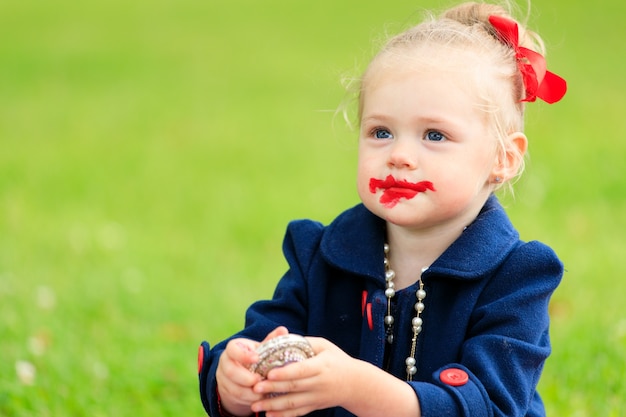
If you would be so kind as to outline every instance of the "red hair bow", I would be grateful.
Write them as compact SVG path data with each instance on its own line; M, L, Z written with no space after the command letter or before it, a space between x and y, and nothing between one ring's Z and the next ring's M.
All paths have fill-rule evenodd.
M546 62L544 57L540 54L534 51L519 45L518 41L519 33L517 23L510 19L494 15L490 15L489 21L499 35L500 40L514 49L519 69L522 75L525 88L526 97L520 101L530 102L534 102L537 97L550 104L557 102L563 97L567 89L566 81L562 78L546 69Z

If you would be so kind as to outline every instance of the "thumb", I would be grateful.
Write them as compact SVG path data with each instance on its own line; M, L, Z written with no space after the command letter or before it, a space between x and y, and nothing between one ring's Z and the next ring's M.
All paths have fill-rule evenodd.
M279 326L269 333L265 338L262 343L277 337L289 334L289 333L288 329L284 326Z
M231 359L241 364L246 367L258 361L258 355L255 349L258 343L251 340L245 339L235 339L228 343L226 350Z

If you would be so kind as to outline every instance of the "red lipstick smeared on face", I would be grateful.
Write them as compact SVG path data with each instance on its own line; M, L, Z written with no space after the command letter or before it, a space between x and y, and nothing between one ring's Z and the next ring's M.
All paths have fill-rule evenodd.
M431 181L421 181L416 183L412 183L404 180L397 181L392 175L388 175L384 180L374 178L370 178L369 189L371 193L375 193L378 189L382 189L383 193L380 198L380 203L389 208L393 208L402 198L409 199L415 197L418 193L428 191L426 190L436 191Z

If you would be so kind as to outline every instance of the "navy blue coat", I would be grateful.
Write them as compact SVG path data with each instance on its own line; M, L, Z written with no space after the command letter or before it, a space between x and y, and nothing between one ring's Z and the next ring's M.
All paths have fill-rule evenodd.
M476 219L430 267L423 275L427 296L424 301L423 330L419 336L416 355L418 371L411 384L419 400L423 416L545 416L545 410L536 388L544 363L550 352L548 303L562 276L563 268L555 253L541 242L522 242L495 196L491 196ZM343 213L327 226L306 219L289 223L283 247L290 268L277 285L272 300L255 302L247 311L245 329L234 336L261 340L277 326L284 325L293 333L327 338L353 357L362 359L382 368L386 345L384 319L386 311L383 247L385 240L385 222L370 212L361 204ZM404 380L406 376L404 363L411 345L411 320L414 316L415 284L396 293L395 340L390 352L391 364L387 371ZM223 341L210 350L208 343L203 342L200 349L199 370L201 398L207 412L214 417L219 416L215 376L218 359L228 341ZM352 416L346 410L337 408L313 412L311 416ZM460 385L452 384L443 375L451 371L470 378Z

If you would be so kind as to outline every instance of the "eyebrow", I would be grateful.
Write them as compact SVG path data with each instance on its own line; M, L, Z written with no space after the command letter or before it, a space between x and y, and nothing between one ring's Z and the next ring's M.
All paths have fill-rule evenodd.
M435 124L439 125L443 124L448 125L457 126L461 127L463 124L453 119L433 116L420 116L413 119L425 124ZM392 116L381 114L376 113L371 115L366 116L362 116L361 123L374 122L378 121L385 122L393 121L398 118Z

